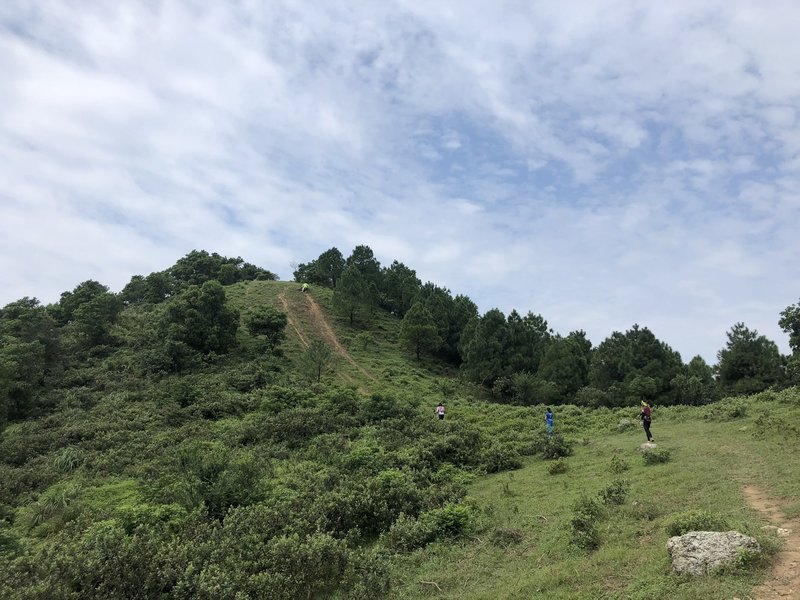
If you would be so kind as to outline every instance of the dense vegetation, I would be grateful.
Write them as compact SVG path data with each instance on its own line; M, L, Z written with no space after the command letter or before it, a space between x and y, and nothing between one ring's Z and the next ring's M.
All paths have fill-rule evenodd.
M84 281L49 307L25 297L0 310L0 598L220 598L379 597L410 594L401 574L418 568L404 559L479 539L488 531L497 548L510 548L526 535L515 527L498 527L491 508L467 493L477 476L516 469L533 460L553 459L552 475L568 470L565 460L589 431L611 431L642 397L663 405L708 404L727 392L752 393L796 384L800 309L791 305L780 316L795 354L783 358L774 343L737 323L714 369L698 357L687 363L643 326L614 333L595 348L582 331L556 335L540 315L489 311L481 316L471 299L417 279L414 271L397 261L383 269L367 246L358 246L347 260L334 248L298 268L294 278L314 284L313 301L269 272L241 260L194 251L166 271L134 277L118 295L96 281ZM551 438L539 431L539 404L561 404L558 435ZM599 548L603 536L578 520L571 533L583 551ZM625 503L627 482L610 481L599 497L607 507ZM337 353L312 308L322 307L347 350ZM584 503L568 520L589 514L586 524L598 522L597 506ZM431 418L437 402L446 401L450 417L441 422ZM781 406L794 407L795 397L789 389Z

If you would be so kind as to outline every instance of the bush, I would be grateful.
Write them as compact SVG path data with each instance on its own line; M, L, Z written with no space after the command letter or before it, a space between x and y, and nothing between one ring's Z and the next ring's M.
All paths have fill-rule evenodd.
M705 511L689 511L674 516L667 526L667 531L670 536L678 536L683 535L691 531L728 531L730 527L726 520L721 516Z
M513 447L509 445L494 443L484 450L482 461L488 473L500 472L501 471L517 469L522 465L519 452Z
M618 479L600 492L600 497L605 504L618 505L624 504L628 494L630 486L629 481Z
M420 520L433 530L436 538L442 538L446 537L453 538L459 537L467 533L474 524L475 519L475 515L472 509L466 505L448 504L440 508L431 510L424 513L420 516Z
M669 462L671 459L671 451L667 449L657 449L646 450L643 454L644 465L651 465Z
M568 470L568 466L566 461L559 459L551 463L548 467L548 472L550 475L563 474Z
M392 525L387 533L383 534L381 537L382 544L393 550L403 552L410 551L417 548L423 547L435 539L436 534L433 528L433 523L429 520L420 520L402 513Z
M573 508L573 515L568 524L568 530L572 544L585 550L591 550L597 548L600 543L600 536L596 526L597 521L602 512L602 508L600 504L596 499L583 496L576 503Z
M622 458L617 455L613 455L611 460L610 471L615 474L619 474L629 469L629 464L626 460Z
M489 540L492 545L505 549L513 545L517 545L524 539L524 535L520 530L512 528L497 528L489 535Z
M566 441L561 434L548 435L542 433L534 442L534 446L544 459L555 459L569 456L572 452L572 447L573 443Z

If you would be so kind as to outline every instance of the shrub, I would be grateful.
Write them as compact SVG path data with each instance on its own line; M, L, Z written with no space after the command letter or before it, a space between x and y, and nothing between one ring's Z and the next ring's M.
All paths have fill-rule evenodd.
M429 519L425 520L417 519L402 513L392 525L388 531L381 536L381 540L384 545L392 550L404 552L425 546L436 538L436 533L433 528L433 522Z
M610 471L615 474L619 474L629 469L629 463L624 459L617 455L613 455L611 460Z
M475 515L473 511L470 507L463 505L451 504L447 504L443 507L427 511L420 516L420 520L433 530L436 538L448 537L453 538L459 537L469 531L475 520Z
M644 452L643 455L644 464L651 465L669 462L671 459L671 451L667 449L660 449L656 448Z
M509 445L494 443L484 450L482 461L488 473L492 473L507 470L518 469L522 465L519 452L513 447Z
M63 449L54 460L54 466L59 470L65 473L67 473L79 467L84 462L85 458L84 454L78 447L70 446Z
M548 473L551 475L561 474L566 472L568 470L568 466L566 461L559 459L551 463L548 467Z
M600 543L599 531L597 530L596 523L602 512L602 508L600 504L596 499L583 496L575 503L573 510L573 515L568 524L568 530L572 544L585 550L591 550L597 548Z
M670 536L678 536L683 535L691 531L727 531L730 527L726 520L721 516L705 511L692 511L681 513L673 517L667 526L667 531Z
M513 545L517 545L524 539L524 535L520 530L512 528L498 528L493 530L489 537L489 540L492 545L503 548L507 548Z
M566 441L561 434L548 435L542 433L534 442L535 447L541 454L544 459L555 459L569 456L572 452L572 442Z
M628 494L630 486L629 482L625 480L617 479L600 492L600 496L605 504L618 505L624 504Z

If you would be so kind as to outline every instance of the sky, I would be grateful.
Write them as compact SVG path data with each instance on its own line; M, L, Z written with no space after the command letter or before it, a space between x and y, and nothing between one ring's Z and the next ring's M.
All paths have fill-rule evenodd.
M193 249L241 257L291 280L294 268L335 246L347 257L356 245L367 244L384 267L397 259L428 280L474 300L482 313L494 308L541 314L559 334L582 328L594 343L639 323L689 360L698 353L713 365L732 325L741 321L789 351L787 337L777 325L782 310L800 300L800 3L792 1L678 0L663 3L615 0L494 2L381 0L377 2L82 0L0 2L0 306L28 295L49 303L84 280L96 279L118 292L133 275L162 270Z

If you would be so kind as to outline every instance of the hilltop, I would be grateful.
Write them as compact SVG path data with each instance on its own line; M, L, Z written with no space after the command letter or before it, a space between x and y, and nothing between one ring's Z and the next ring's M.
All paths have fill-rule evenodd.
M715 598L746 597L765 581L778 590L761 589L756 597L768 598L797 584L771 570L793 559L779 548L796 549L800 500L798 444L799 389L788 387L696 405L655 406L653 428L659 451L649 465L635 449L645 439L636 421L638 406L597 407L556 404L556 436L544 435L543 404L515 405L461 376L458 365L435 353L410 351L398 316L376 305L353 321L328 287L314 282L308 295L296 283L275 281L269 272L251 270L246 278L227 268L227 284L205 277L153 302L128 299L107 328L89 328L82 314L114 302L97 288L64 324L50 327L43 308L31 303L2 315L51 343L45 375L20 393L0 441L0 596L12 598L330 598ZM664 546L670 532L687 524L704 528L737 529L759 538L766 556L701 580L671 575ZM795 530L786 540L764 526L772 520ZM442 401L448 410L444 422L434 419L434 407Z

